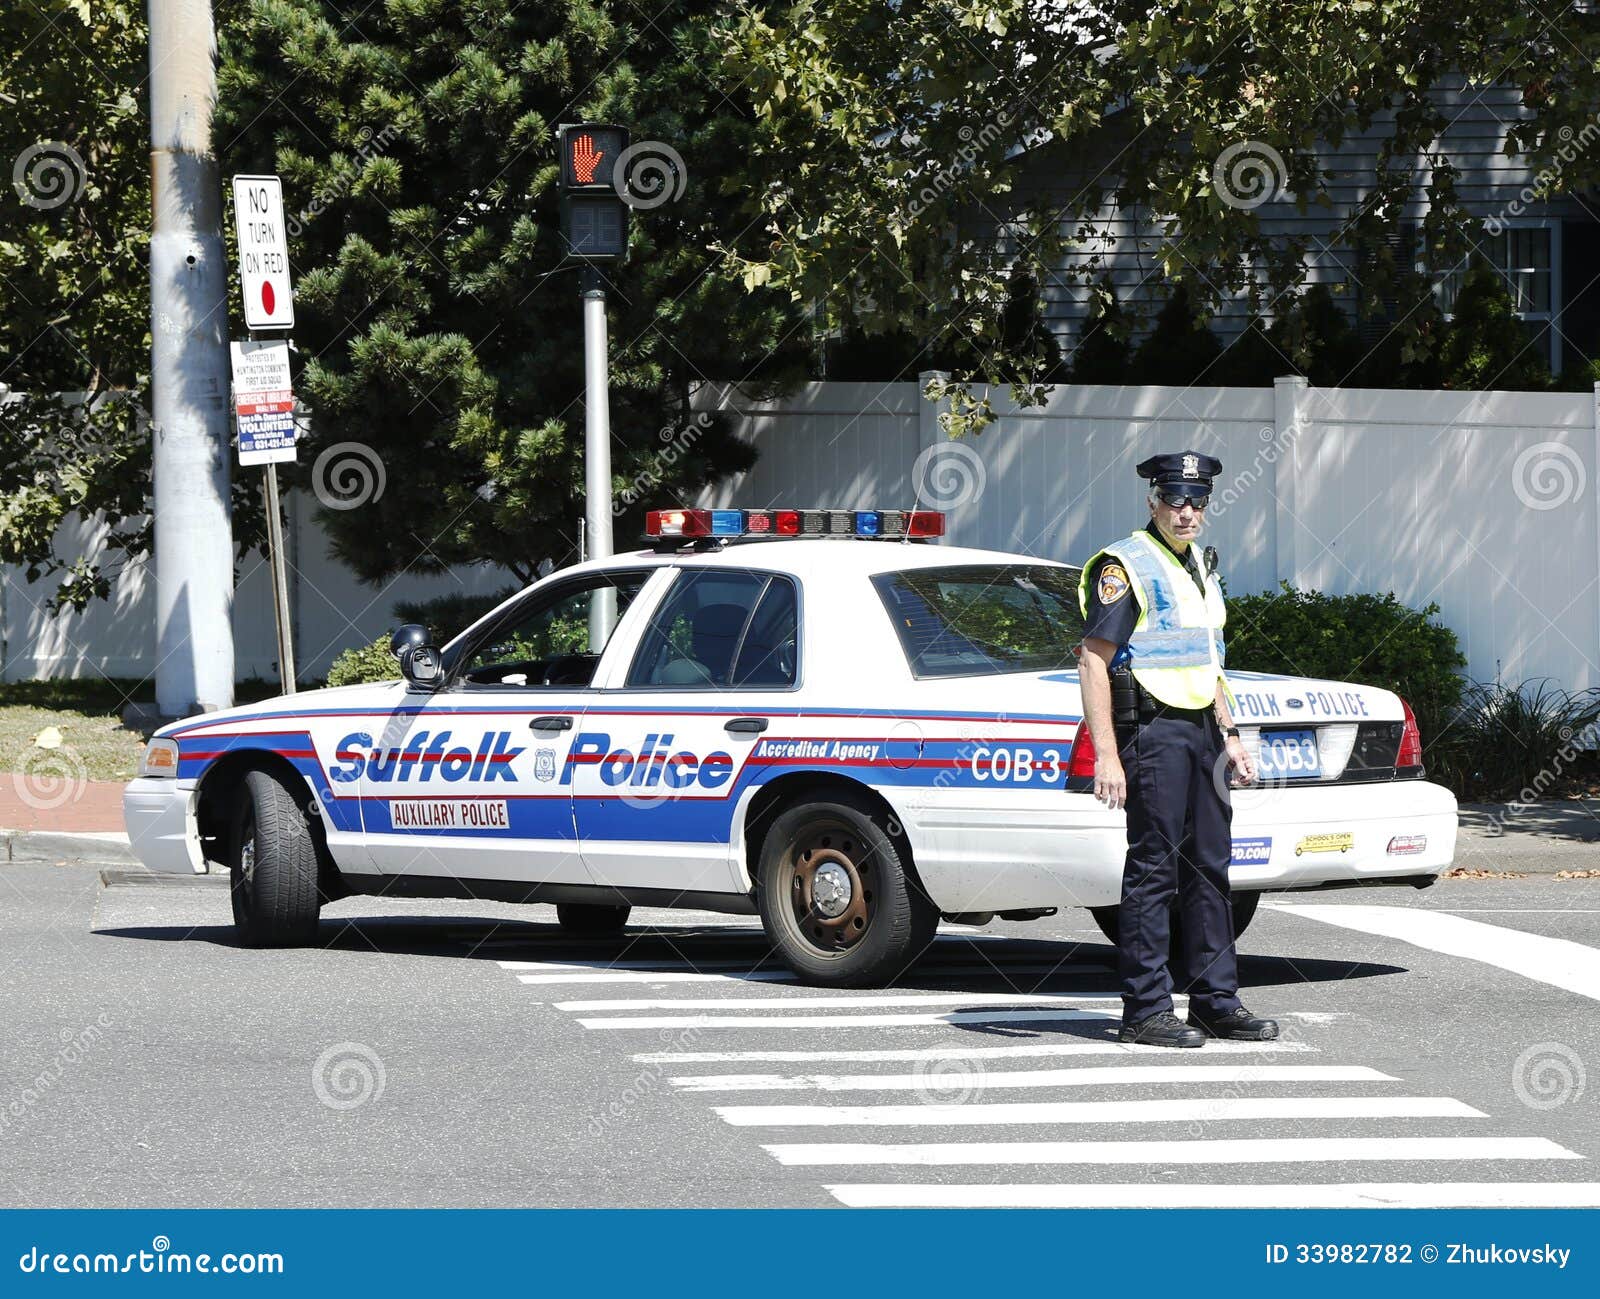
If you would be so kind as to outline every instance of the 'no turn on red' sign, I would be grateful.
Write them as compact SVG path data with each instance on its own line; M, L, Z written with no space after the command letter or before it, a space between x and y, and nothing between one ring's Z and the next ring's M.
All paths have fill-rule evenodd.
M239 265L246 324L251 329L287 329L293 327L294 317L281 182L277 176L237 175L231 178L239 256Z

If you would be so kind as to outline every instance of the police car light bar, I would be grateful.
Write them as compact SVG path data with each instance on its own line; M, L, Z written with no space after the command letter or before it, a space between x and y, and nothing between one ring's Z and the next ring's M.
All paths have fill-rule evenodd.
M838 536L860 538L929 538L944 536L944 515L942 511L920 510L769 509L761 510L715 509L675 509L647 511L645 533L650 538L721 538Z

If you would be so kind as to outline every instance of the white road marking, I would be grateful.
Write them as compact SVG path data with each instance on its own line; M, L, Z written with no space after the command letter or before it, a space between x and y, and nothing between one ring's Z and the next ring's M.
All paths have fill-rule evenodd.
M1600 1183L1500 1183L1380 1183L1232 1185L1228 1184L1170 1185L1149 1183L1062 1185L830 1185L826 1189L849 1207L959 1207L1138 1208L1202 1207L1317 1208L1433 1208L1456 1207L1556 1208L1600 1206Z
M733 1126L990 1126L1002 1124L1067 1123L1202 1122L1245 1119L1445 1118L1486 1118L1485 1114L1451 1097L1196 1097L1161 1100L1039 1102L858 1106L720 1106L713 1109Z
M1389 905L1296 904L1267 903L1279 911L1354 930L1395 938L1419 947L1490 965L1600 1001L1600 949L1565 940L1436 912Z
M1023 1006L1060 1003L1120 1004L1120 995L1110 993L1083 993L1062 991L1042 993L986 992L961 993L885 993L862 995L787 996L772 998L751 997L732 1000L724 998L624 999L583 1000L556 1003L560 1009L572 1012L739 1008L766 1009L827 1009L843 1007L966 1005L1002 1005Z
M1333 1137L1329 1138L1255 1138L1200 1140L1001 1142L886 1144L855 1143L777 1144L763 1146L781 1164L792 1166L939 1166L990 1165L1253 1164L1364 1161L1411 1161L1580 1159L1584 1157L1545 1138L1380 1137Z
M742 982L799 983L799 976L786 969L747 969L731 969L725 972L687 969L666 970L658 968L640 969L573 968L564 972L518 973L517 978L524 984L583 983L715 983L736 984ZM975 966L934 968L915 972L922 980L957 977L998 979L1014 975L1064 976L1102 973L1110 977L1111 972L1103 967L1083 966Z
M677 1028L720 1029L775 1028L802 1029L853 1027L916 1027L934 1025L1061 1022L1094 1020L1113 1025L1120 1021L1120 1012L1083 1010L1064 1007L1058 1009L973 1011L969 1012L817 1015L756 1015L618 1016L577 1020L586 1029L636 1030Z
M752 1074L675 1076L668 1080L686 1092L747 1091L915 1091L932 1093L1013 1088L1049 1088L1151 1084L1164 1085L1193 1085L1279 1082L1396 1082L1401 1080L1364 1066L1261 1066L1176 1063L1160 1065L1080 1067L1067 1069L1035 1069L914 1074L802 1075Z
M635 1063L677 1065L701 1063L798 1063L841 1062L857 1064L959 1059L996 1060L1087 1055L1157 1055L1170 1059L1172 1049L1138 1044L1088 1040L1063 1043L1030 1043L1007 1046L968 1046L863 1050L781 1050L709 1052L659 1052L634 1054L631 1058ZM1204 1053L1281 1054L1318 1052L1318 1048L1307 1043L1290 1041L1254 1042L1215 1041L1206 1043Z

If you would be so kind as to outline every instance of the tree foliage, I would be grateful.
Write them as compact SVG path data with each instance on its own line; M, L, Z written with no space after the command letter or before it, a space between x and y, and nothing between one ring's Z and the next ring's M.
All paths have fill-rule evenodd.
M757 390L804 378L811 340L805 317L783 292L746 292L712 242L760 255L741 166L752 146L754 116L738 92L714 88L704 70L714 63L709 4L678 0L644 14L628 3L396 0L356 20L320 0L250 0L224 40L222 137L228 169L279 171L288 197L304 396L312 407L316 438L301 466L345 441L368 445L384 462L385 491L358 508L323 512L339 553L365 580L494 559L528 579L542 559L572 560L583 510L583 348L578 273L564 258L558 218L556 127L564 121L615 121L681 155L687 182L678 198L634 210L630 258L605 272L611 343L612 462L619 542L638 533L645 507L672 502L752 460L721 420L693 417L688 390L700 378L747 380Z
M1335 5L1286 0L1115 0L1085 6L1014 0L896 3L886 0L799 0L743 7L724 27L734 75L750 88L764 121L753 166L772 236L771 252L744 265L748 283L781 285L835 321L877 330L915 319L926 335L966 334L985 356L939 392L952 398L951 431L980 428L991 416L985 389L1028 365L1002 339L1003 286L1019 265L1039 278L1060 273L1067 240L1091 249L1114 237L1116 219L1152 220L1164 234L1154 256L1161 278L1184 286L1199 312L1227 295L1248 295L1255 309L1301 282L1307 239L1264 229L1256 206L1224 193L1227 183L1272 183L1305 211L1333 204L1332 177L1318 152L1371 128L1380 138L1376 170L1339 238L1368 252L1361 268L1367 299L1380 302L1405 272L1386 237L1422 179L1430 206L1421 233L1437 265L1454 263L1468 247L1454 163L1437 142L1448 117L1434 89L1457 73L1474 89L1495 81L1519 88L1528 115L1510 125L1504 146L1537 173L1548 167L1553 189L1580 190L1600 174L1600 156L1564 146L1590 122L1600 73L1600 33L1586 5L1548 14L1515 0L1489 0L1466 8L1436 0L1363 0ZM1115 162L1085 184L1026 191L1017 188L1022 150L1048 139L1058 158L1109 155ZM1426 319L1403 317L1392 328L1405 363L1427 349ZM1043 398L1038 368L1012 394L1026 404ZM1102 271L1093 256L1066 272L1092 282Z

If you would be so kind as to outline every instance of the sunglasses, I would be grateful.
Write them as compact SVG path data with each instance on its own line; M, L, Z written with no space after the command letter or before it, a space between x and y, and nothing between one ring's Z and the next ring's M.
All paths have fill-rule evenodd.
M1185 505L1191 505L1198 512L1204 512L1209 505L1210 495L1192 496L1179 493L1157 492L1157 499L1175 510L1180 509Z

